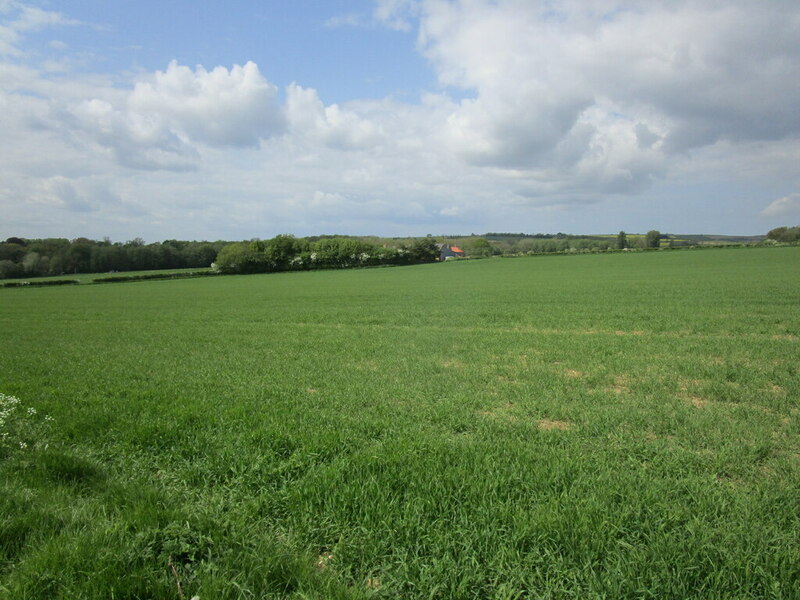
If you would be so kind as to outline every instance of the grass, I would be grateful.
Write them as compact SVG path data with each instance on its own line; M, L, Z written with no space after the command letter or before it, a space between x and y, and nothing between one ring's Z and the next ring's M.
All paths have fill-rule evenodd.
M0 290L0 389L55 419L27 449L6 448L0 456L0 597L16 598L498 598L800 598L800 381L797 364L800 333L800 249L799 248L561 256L475 261L398 268L195 279L132 285Z

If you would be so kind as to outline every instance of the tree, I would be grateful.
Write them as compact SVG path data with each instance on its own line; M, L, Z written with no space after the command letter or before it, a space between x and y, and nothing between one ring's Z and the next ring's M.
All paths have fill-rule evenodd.
M227 245L222 248L219 253L216 260L216 269L223 273L252 273L267 272L270 268L263 253L253 248L251 242L240 242Z
M280 234L269 240L257 243L263 248L263 252L267 261L271 266L271 270L279 271L289 269L292 260L306 249L308 245L303 243L292 235L288 234Z
M5 278L23 277L24 273L22 265L16 263L10 260L4 259L0 261L0 279Z
M787 227L780 227L770 230L767 234L767 238L780 242L793 242L800 241L800 226L791 227Z
M624 231L620 231L616 239L616 249L624 249L629 247L627 237Z
M655 230L651 230L646 233L645 239L645 248L660 248L660 243L661 235L659 231Z
M493 255L493 248L490 242L482 237L477 237L466 241L462 244L468 256L475 257L485 257Z
M426 237L415 239L410 246L409 251L412 259L423 262L434 262L439 256L439 251L436 243L433 238Z

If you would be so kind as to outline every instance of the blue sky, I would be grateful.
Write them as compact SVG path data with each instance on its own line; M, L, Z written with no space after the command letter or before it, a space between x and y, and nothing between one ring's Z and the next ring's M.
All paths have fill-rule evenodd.
M505 231L582 233L657 230L679 233L760 234L776 226L800 224L800 5L789 0L750 2L607 0L410 0L261 2L0 0L0 236L49 237L228 239L328 233L412 235Z
M62 29L57 36L77 51L94 55L91 67L115 74L135 69L150 71L162 69L172 60L191 66L199 64L209 67L256 62L270 81L282 88L294 82L324 90L323 99L328 103L343 102L356 98L381 98L391 95L402 95L415 101L421 91L435 85L435 77L415 48L415 32L388 28L373 19L373 3L367 1L303 0L298 2L233 0L224 3L179 1L157 2L149 0L125 1L83 0L78 2L53 2L44 4L88 25ZM37 33L40 49L54 36L50 30Z

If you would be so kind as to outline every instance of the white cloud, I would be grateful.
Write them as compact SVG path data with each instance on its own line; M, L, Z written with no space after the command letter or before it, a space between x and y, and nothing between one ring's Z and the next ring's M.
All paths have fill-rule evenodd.
M261 75L257 66L251 62L230 68L217 67L209 71L199 65L194 71L173 61L168 67L137 83L130 92L110 93L103 89L97 90L101 96L78 102L68 110L76 126L91 142L112 153L119 163L130 168L180 170L194 169L202 147L256 147L262 139L282 133L285 127L283 112L277 101L277 89Z
M775 200L766 207L761 213L762 215L771 217L788 216L800 216L800 193L795 193Z
M607 191L636 191L668 170L674 155L721 141L775 140L800 134L800 88L795 84L800 78L800 16L797 5L705 2L657 4L613 1L587 3L569 0L537 3L517 0L475 0L452 2L425 0L420 23L420 47L433 64L443 85L461 88L472 93L449 115L447 133L452 150L472 164L529 172L530 187L551 188L562 180L567 187L582 181Z
M376 19L384 23L391 28L396 30L407 31L411 30L414 17L419 14L420 4L419 0L376 0L375 4L374 15Z
M287 88L286 113L292 133L306 137L311 137L330 147L348 150L368 148L381 142L383 138L380 126L372 121L362 118L354 112L335 104L325 107L314 89L306 89L296 84L292 84Z
M151 80L138 83L128 99L128 109L132 119L167 128L192 140L215 146L241 146L256 145L259 139L282 132L283 124L277 101L277 89L261 75L255 62L247 62L244 66L234 65L230 70L219 66L210 71L200 66L193 71L172 61L164 72L158 70Z
M337 15L326 20L324 26L330 28L357 28L369 26L369 20L366 14L360 13L347 13L345 14Z
M13 0L4 0L0 5L0 17L7 15L0 23L0 56L18 56L22 53L18 46L23 39L24 34L37 31L51 27L82 25L80 21L68 18L61 13L53 11L48 11Z

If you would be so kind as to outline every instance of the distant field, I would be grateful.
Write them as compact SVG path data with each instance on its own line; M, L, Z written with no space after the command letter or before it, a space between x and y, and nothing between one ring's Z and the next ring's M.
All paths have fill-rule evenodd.
M20 398L24 407L6 418L0 465L0 598L164 599L287 598L528 598L800 598L800 247L512 258L393 268L220 277L121 285L0 290L0 392Z

